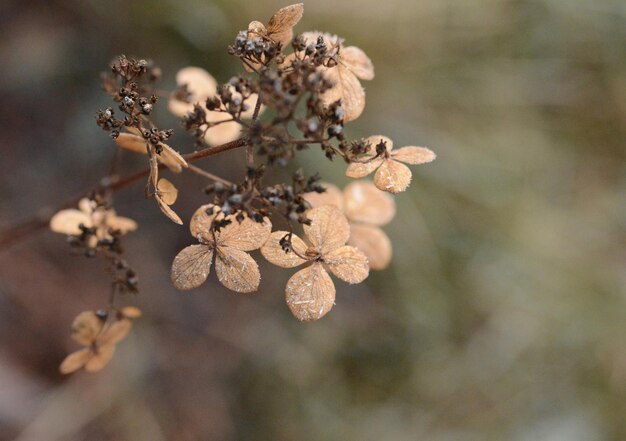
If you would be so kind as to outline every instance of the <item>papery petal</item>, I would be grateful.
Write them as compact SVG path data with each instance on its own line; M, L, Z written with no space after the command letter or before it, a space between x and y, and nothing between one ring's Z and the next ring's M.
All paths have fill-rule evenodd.
M147 154L147 144L146 140L142 137L134 134L128 133L120 133L115 139L115 143L121 148L140 154Z
M422 147L408 146L392 151L391 154L391 158L397 161L400 161L409 164L422 164L431 162L436 159L436 154L428 148Z
M172 209L157 195L155 198L159 207L163 214L164 214L171 220L175 223L181 225L183 224L183 222L179 215Z
M103 319L98 316L95 311L83 311L75 317L71 326L72 334L72 338L79 343L87 346L94 342L96 338L102 330L104 323Z
M372 62L365 52L359 48L354 46L348 46L350 47L343 48L340 53L340 61L353 73L359 78L363 80L370 80L374 79L374 67Z
M377 171L374 178L374 184L381 190L396 193L404 191L407 189L410 183L412 176L410 169L402 163L401 163L391 159L385 161Z
M305 234L309 240L316 248L323 255L345 244L349 238L350 232L350 227L348 221L339 208L330 205L326 205L309 210L306 215L312 224L303 226Z
M221 123L209 128L206 132L204 139L208 145L213 146L224 144L235 140L239 138L241 133L241 125L235 121L221 122L230 119L230 117L221 112L213 111L207 111L207 120L214 123L219 122Z
M275 41L281 43L284 48L292 39L293 35L293 27L301 20L304 10L304 3L299 3L284 7L277 11L269 20L267 28L267 35Z
M177 199L178 193L178 189L168 180L163 178L158 181L157 188L159 194L162 200L168 205L174 204Z
M356 178L361 178L367 176L375 170L381 165L384 160L385 159L381 157L376 157L378 158L371 159L367 162L353 162L349 164L347 168L345 173L347 177ZM368 158L362 158L365 160Z
M171 272L171 279L175 287L180 290L189 290L197 287L204 283L210 272L214 252L212 248L206 245L200 244L196 244L187 247L180 251L173 261Z
M106 326L97 340L97 344L101 346L108 345L115 345L126 337L130 331L132 327L132 322L128 319L122 318L124 319L117 320L111 323Z
M179 86L187 85L187 90L192 94L192 102L201 102L216 94L218 84L214 77L204 69L199 67L189 66L178 71L176 77L176 81Z
M380 191L371 181L357 181L346 186L343 193L345 201L344 212L349 221L381 226L389 223L395 215L396 211L395 199L390 194Z
M377 145L383 142L385 143L387 152L391 152L393 148L393 141L389 137L382 135L372 135L365 139L365 142L370 145L369 150L370 154L375 155Z
M270 236L266 243L262 246L260 250L263 257L273 264L285 268L290 268L298 266L307 262L292 251L285 252L280 245L280 241L289 234L287 231L275 231ZM293 247L300 255L304 255L307 249L306 244L297 235L292 235L291 242Z
M321 183L322 186L326 191L322 193L312 192L305 193L303 196L308 203L314 208L324 205L334 205L343 211L343 195L337 186L327 183Z
M287 304L294 316L301 321L311 321L318 320L331 310L334 304L335 298L335 287L329 275L320 263L315 263L310 266L299 271L290 278L287 284L285 292Z
M122 235L132 231L135 231L138 227L137 223L132 219L124 217L118 216L107 217L106 225L109 229L115 231L119 231Z
M84 367L86 372L96 372L102 369L109 363L113 356L115 351L115 345L111 344L109 345L99 346L96 353L88 360Z
M93 226L92 221L90 216L82 211L74 209L67 209L60 211L53 216L50 221L50 228L53 232L70 235L80 235L82 232L80 228L81 223L84 226L89 228Z
M252 119L258 98L258 94L253 93L244 101L247 106L247 110L243 111L241 114L241 118L246 119ZM261 115L265 109L265 106L261 105L259 111L259 115Z
M161 143L160 146L162 150L160 154L157 154L160 162L162 163L172 171L176 173L181 173L182 169L188 167L186 160L176 151L169 146L165 144Z
M256 262L248 253L232 247L219 247L216 257L216 273L219 281L227 288L236 292L243 293L249 293L257 290L260 283L260 272Z
M126 306L121 309L121 314L125 317L132 319L138 318L142 316L143 315L142 311L138 308L134 306Z
M211 233L211 229L213 221L217 216L223 217L223 216L218 207L212 204L205 204L198 208L193 215L189 224L191 234L195 239L202 238L206 241L212 239ZM211 214L207 214L208 210Z
M358 118L364 110L365 104L365 93L358 79L349 69L339 63L336 67L326 68L323 71L324 77L334 85L328 90L319 96L323 105L329 106L337 100L341 100L342 108L344 111L344 122L352 121Z
M259 248L264 245L270 236L272 225L268 218L264 218L264 223L259 223L251 219L245 214L242 222L238 222L235 215L228 216L227 219L231 220L231 223L224 227L219 232L219 243L245 251L251 251Z
M351 235L348 244L353 246L362 251L368 259L370 269L375 270L380 270L386 268L391 261L392 253L392 246L390 240L383 230L375 226L351 224Z
M83 367L92 356L91 350L89 348L85 348L70 354L64 359L59 367L59 371L63 374L68 374L74 372L79 369Z
M324 256L324 261L327 265L333 274L342 280L352 284L361 282L366 279L369 274L369 267L367 258L363 252L351 246L343 246L330 252Z

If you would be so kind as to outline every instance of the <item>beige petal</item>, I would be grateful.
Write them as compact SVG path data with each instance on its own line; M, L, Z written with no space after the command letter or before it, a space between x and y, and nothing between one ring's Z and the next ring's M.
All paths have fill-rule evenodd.
M160 154L157 155L161 163L162 163L172 171L176 173L181 173L182 169L188 167L186 160L176 151L166 144L161 143L160 145L162 149Z
M176 200L178 195L178 191L176 187L168 179L163 178L158 181L157 187L158 193L165 204L170 205L174 204Z
M343 246L332 251L324 256L324 261L328 266L332 273L342 280L352 284L361 282L366 279L369 274L369 267L367 258L363 252L351 246Z
M83 212L90 215L93 213L97 206L96 202L88 198L83 198L79 201L78 205L79 209Z
M308 239L316 248L323 255L345 244L349 238L350 232L350 227L346 218L338 208L330 205L320 206L307 211L307 218L311 221L311 225L303 225L304 231Z
M380 270L386 268L391 261L392 253L392 245L387 235L379 228L374 226L353 224L351 226L351 235L348 244L357 248L363 252L368 259L370 269L375 270Z
M264 24L258 21L253 21L249 23L248 28L247 30L249 34L249 38L254 38L260 36L264 36L267 32L267 30Z
M340 53L340 61L353 73L359 78L363 80L370 80L374 79L374 67L372 62L368 56L360 48L353 46L348 46L350 47L343 48Z
M76 371L84 366L88 362L92 355L92 351L88 348L84 348L68 355L62 362L59 369L62 374L68 374Z
M275 41L282 43L284 48L291 40L293 36L293 27L301 20L304 10L304 3L298 3L284 7L277 11L270 19L267 28L267 35Z
M389 137L382 135L372 135L365 139L365 142L370 144L369 151L373 156L376 152L376 146L382 142L384 142L386 146L386 149L389 153L393 148L393 141Z
M106 222L106 226L110 229L114 231L119 231L122 235L132 231L135 231L138 227L137 223L133 220L129 218L118 216L112 216L107 218Z
M106 326L97 340L97 344L100 346L115 345L126 337L130 331L132 327L132 322L128 319L122 318L124 319L117 320L111 323Z
M81 231L80 226L81 224L89 228L93 226L91 217L82 211L74 209L68 209L60 211L53 216L50 221L50 227L51 231L58 233L70 235L80 235Z
M358 79L349 69L339 63L337 66L323 70L325 78L333 84L333 87L320 95L321 102L326 106L330 106L335 101L340 100L345 114L344 118L344 122L352 121L358 118L365 108L365 93Z
M377 171L374 178L374 184L381 190L396 193L404 191L407 189L410 183L412 176L410 169L402 163L401 163L391 159L385 161Z
M207 278L210 272L213 256L213 249L207 245L199 244L186 247L176 256L173 262L171 272L171 279L175 287L180 290L189 290L200 286Z
M239 138L241 133L241 125L234 121L229 121L227 122L223 122L208 129L204 137L205 142L211 146L215 146L227 143L235 140ZM207 120L214 123L217 122L224 121L231 118L223 113L215 111L207 111Z
M190 113L194 111L194 105L197 101L190 103L178 100L172 97L168 101L168 108L171 113L177 117L181 118Z
M219 211L219 209L212 204L205 204L198 208L193 215L190 221L190 231L193 237L199 240L201 239L205 241L213 240L212 239L211 229L213 221L217 215L223 216ZM207 210L214 209L211 215L207 214Z
M245 252L232 247L219 247L216 259L216 273L219 281L227 288L236 292L243 293L249 293L257 290L260 283L260 272L257 264L253 258Z
M389 223L395 215L396 211L395 199L390 194L380 191L371 181L356 181L345 187L344 192L345 205L344 212L349 221L381 226Z
M254 112L255 107L258 99L258 95L253 93L244 101L247 106L247 110L241 113L241 118L246 119L252 119ZM261 105L259 111L259 115L261 115L265 109L265 106Z
M96 353L91 357L84 367L86 372L95 372L99 371L103 368L109 363L113 356L115 351L115 345L112 344L110 345L99 346Z
M180 225L184 224L182 220L174 210L173 210L157 195L155 198L159 207L163 214L164 214L171 220L175 223Z
M409 164L422 164L432 162L436 158L436 154L427 148L423 147L408 146L393 151L391 154L392 159L403 162Z
M132 319L138 318L142 316L143 315L142 311L138 308L134 306L127 306L122 308L120 312L124 317Z
M349 164L346 170L346 176L352 178L361 178L367 176L375 170L381 165L384 160L382 157L378 157L367 162L353 162ZM363 158L364 161L368 158Z
M134 134L128 133L120 133L116 139L115 137L115 143L121 148L140 154L147 154L147 144L146 140L142 137Z
M312 192L306 193L303 195L306 201L313 207L318 207L324 205L334 205L343 211L343 195L337 186L327 183L322 183L322 185L326 191L322 193Z
M87 346L94 342L103 328L104 322L101 318L99 318L95 311L83 311L75 317L71 326L72 338L79 343Z
M290 278L287 284L285 292L287 304L295 317L301 321L314 321L319 319L331 310L334 304L335 298L335 287L329 275L320 263L315 263L310 266L299 271Z
M191 101L202 101L209 97L215 96L218 84L214 77L204 69L199 67L189 66L178 71L176 77L176 81L179 86L187 85L187 90L192 94L193 100Z
M293 268L307 262L292 251L286 253L280 245L280 240L290 233L286 231L275 231L270 236L266 243L262 246L260 250L263 257L273 264L285 268ZM307 249L306 244L297 235L292 235L291 243L294 248L300 255L304 255Z
M272 225L268 218L265 218L263 223L259 223L251 219L245 214L242 223L238 222L235 215L231 215L226 218L232 221L230 224L220 230L219 235L219 243L231 247L244 251L250 251L255 250L263 246L270 236Z

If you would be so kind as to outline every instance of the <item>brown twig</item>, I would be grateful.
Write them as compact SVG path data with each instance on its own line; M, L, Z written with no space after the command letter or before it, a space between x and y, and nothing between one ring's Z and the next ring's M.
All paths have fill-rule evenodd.
M52 215L62 209L75 206L84 195L83 194L66 201L53 210L45 210L46 214L33 217L6 229L0 233L0 250L3 250L35 233L48 227ZM220 153L242 147L248 145L248 139L244 137L215 147L206 148L190 154L182 155L187 162L193 162L206 157L213 156ZM147 168L117 180L107 179L96 187L97 189L108 190L113 192L124 188L150 175L150 169ZM158 167L162 168L163 164Z

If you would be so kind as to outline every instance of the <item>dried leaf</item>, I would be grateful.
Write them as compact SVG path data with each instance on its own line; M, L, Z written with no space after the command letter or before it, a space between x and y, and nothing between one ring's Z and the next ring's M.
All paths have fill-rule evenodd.
M341 100L343 111L344 109L344 122L352 121L358 118L364 110L365 104L365 93L358 79L349 69L339 63L336 67L326 68L322 71L325 77L334 86L319 96L323 105L329 106L337 100Z
M267 35L275 41L281 43L284 48L293 38L293 27L301 20L304 10L304 3L300 3L287 6L282 8L273 15L270 19L267 28Z
M140 154L147 154L147 144L146 140L142 137L134 134L128 133L120 133L115 140L116 144L120 147L127 150Z
M343 201L344 197L342 193L337 186L327 183L320 184L325 188L326 191L322 193L312 192L306 193L303 195L306 201L313 207L318 207L324 205L334 205L343 211Z
M50 228L53 232L70 235L80 235L81 233L80 225L82 224L86 227L91 227L93 226L91 218L89 215L82 211L74 209L67 209L60 211L53 216L50 221Z
M339 208L328 205L314 208L307 212L307 218L311 221L311 225L304 225L304 231L308 239L316 248L323 255L345 244L349 238L350 232L350 227L348 221Z
M219 211L218 207L217 207L212 204L205 204L198 208L193 215L189 224L191 233L194 238L205 241L212 239L211 230L212 223L217 215L223 216ZM213 213L211 215L207 214L207 210Z
M288 252L285 252L280 245L280 240L290 233L286 231L276 231L272 233L267 241L260 250L263 257L273 264L285 268L292 268L300 265L307 262L292 251ZM298 237L293 234L291 240L293 248L301 255L305 254L307 248L306 244Z
M200 286L207 278L210 272L214 252L212 248L206 245L200 244L191 245L183 249L175 258L172 265L171 275L171 279L175 287L180 290L189 290Z
M335 287L329 275L320 263L315 262L310 266L299 271L290 278L287 284L285 292L286 296L286 302L294 316L299 320L304 321L311 321L318 320L331 310L334 304L335 298Z
M359 78L363 80L370 80L374 79L374 67L372 62L368 56L360 48L353 46L343 48L340 52L340 62L344 64L347 68Z
M178 191L176 187L168 179L163 178L158 181L157 188L158 194L164 203L168 205L174 204L176 200L178 195Z
M257 290L260 283L260 272L257 264L253 258L245 252L235 248L226 246L222 247L218 247L216 258L216 273L219 281L227 288L236 292L243 293L249 293Z
M251 219L245 214L242 222L238 222L235 215L231 215L226 218L231 220L230 224L220 230L219 235L219 243L227 246L236 248L243 251L251 251L259 248L264 245L270 236L272 225L268 218L264 218L264 223L259 223Z
M384 161L377 171L374 178L374 182L377 188L381 190L396 193L404 191L407 189L410 183L412 176L410 169L402 163L390 159Z
M391 158L397 161L400 161L409 164L422 164L431 162L436 159L436 154L429 149L424 147L406 146L391 152Z
M62 362L58 370L63 374L69 374L74 372L81 368L88 362L92 355L90 348L84 348L68 355Z
M363 223L380 226L389 223L395 215L396 211L395 199L390 194L380 191L371 181L355 181L344 188L345 204L344 212L349 221Z
M108 364L112 358L114 354L115 350L115 345L112 344L108 345L98 346L96 349L97 352L93 354L91 358L87 362L84 367L86 372L96 372L100 370Z
M182 219L157 195L155 198L159 207L163 213L164 214L171 220L177 224L182 225L183 223Z
M98 345L104 346L105 345L115 345L126 337L130 331L132 327L132 322L128 319L121 319L113 322L107 325L103 330L101 335L97 338Z
M367 258L363 252L351 246L343 246L330 252L324 256L324 261L328 266L332 273L342 280L352 284L361 282L367 278L369 274L369 267Z
M99 318L95 311L83 311L75 317L71 326L72 334L72 338L79 343L88 346L94 342L103 328L104 322L101 318Z
M378 227L366 225L353 225L351 227L351 235L348 244L353 246L362 251L368 259L370 269L375 270L380 270L386 268L390 263L392 255L392 245L387 235Z

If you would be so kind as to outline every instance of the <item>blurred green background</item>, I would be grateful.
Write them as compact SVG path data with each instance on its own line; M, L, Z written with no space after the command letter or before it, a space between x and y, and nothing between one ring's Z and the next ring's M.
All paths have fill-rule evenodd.
M263 265L261 292L248 296L229 293L212 278L193 293L178 293L169 282L169 265L176 252L193 241L186 230L171 223L144 197L141 184L117 194L118 213L138 220L141 229L127 238L128 261L139 271L141 291L137 301L145 314L110 366L99 374L61 377L56 368L67 352L76 348L69 338L69 325L77 312L106 304L109 284L99 262L70 256L63 237L45 231L0 252L0 439L47 440L436 440L584 441L626 439L626 5L623 0L326 0L305 2L305 16L296 31L319 30L335 32L366 51L376 66L376 80L365 83L368 104L362 117L346 129L352 138L385 133L399 145L427 145L439 155L435 163L415 168L410 190L398 196L398 216L385 228L395 245L392 266L354 287L338 282L337 306L326 318L314 324L297 323L284 304L283 287L292 272ZM47 215L54 206L94 185L107 172L114 145L93 121L96 110L110 105L99 89L99 74L117 53L153 58L164 70L164 89L173 87L176 69L188 65L203 66L223 82L241 70L237 61L226 54L226 47L253 18L265 21L286 2L175 0L110 1L87 0L7 1L0 5L0 230L37 213ZM201 178L186 175L172 178L184 190L175 208L186 219L204 200ZM345 165L326 161L317 150L302 154L299 165L343 186ZM200 164L236 181L244 168L243 155L232 152ZM156 118L162 126L180 129L171 144L188 153L193 147L162 102ZM126 170L138 170L144 158L128 156Z

